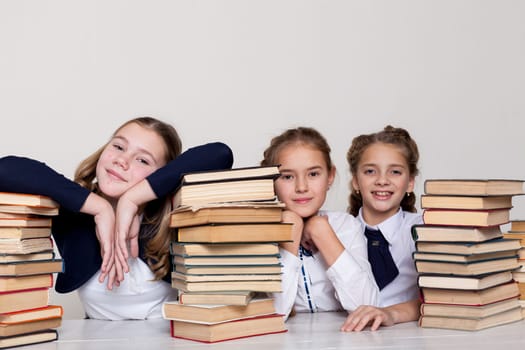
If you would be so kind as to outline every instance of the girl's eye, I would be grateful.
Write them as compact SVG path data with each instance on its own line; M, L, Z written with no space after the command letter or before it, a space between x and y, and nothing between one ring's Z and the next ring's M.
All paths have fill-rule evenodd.
M374 170L372 169L365 169L364 172L364 174L369 175L374 174Z
M393 169L395 170L392 170L392 174L397 175L401 175L402 173L402 171L397 169Z
M320 172L318 171L313 171L309 173L309 176L312 177L316 177L320 175Z
M293 179L293 176L288 174L282 174L281 173L280 178L284 180L289 180Z
M113 148L118 149L116 150L122 151L124 148L119 144L113 144Z
M141 163L145 165L149 165L150 163L147 159L141 158L136 159Z

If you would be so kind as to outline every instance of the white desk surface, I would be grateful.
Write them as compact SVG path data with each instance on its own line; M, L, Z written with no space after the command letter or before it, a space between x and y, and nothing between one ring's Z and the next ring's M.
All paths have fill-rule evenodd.
M226 349L230 350L241 349L260 349L269 350L288 349L426 349L473 349L480 350L484 349L497 350L525 349L525 320L519 322L475 332L421 328L414 322L400 324L373 332L367 330L359 333L343 333L338 330L345 318L344 313L319 313L315 314L298 314L286 322L288 332L279 334L265 335L210 344L172 338L169 332L169 321L163 319L143 321L64 320L59 330L59 341L16 348L20 349L51 350L68 350L95 349L99 350L140 349Z

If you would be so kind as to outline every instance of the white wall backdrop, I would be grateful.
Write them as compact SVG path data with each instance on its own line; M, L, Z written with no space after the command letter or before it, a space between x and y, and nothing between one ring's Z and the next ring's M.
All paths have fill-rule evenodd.
M267 0L263 1L235 0L185 1L163 0L78 1L72 0L0 0L0 155L21 154L42 160L69 177L80 160L99 147L122 122L135 116L150 115L173 123L180 132L185 148L213 140L224 140L235 152L235 167L257 165L271 137L290 127L301 125L317 127L330 141L339 176L325 207L341 211L346 208L348 173L345 155L354 135L376 131L388 124L407 128L420 146L421 158L416 191L419 196L426 178L525 178L524 148L525 112L525 2L517 0L391 0L359 1ZM53 302L64 305L66 318L83 317L75 294L53 296ZM511 219L525 219L525 198L516 197Z

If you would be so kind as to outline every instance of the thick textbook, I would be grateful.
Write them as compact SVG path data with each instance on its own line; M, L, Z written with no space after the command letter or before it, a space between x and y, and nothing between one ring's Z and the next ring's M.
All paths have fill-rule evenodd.
M457 262L416 260L415 263L417 272L421 274L443 274L463 276L473 276L497 272L512 270L520 267L517 258L513 257L514 258L503 258L473 262Z
M456 196L434 195L421 195L421 205L422 209L455 209L478 210L512 208L512 196Z
M249 291L235 291L213 292L206 291L204 292L179 292L179 303L184 304L193 304L216 305L247 305L255 296L257 292Z
M0 314L0 323L17 323L26 322L34 320L46 319L53 318L59 318L63 316L63 309L61 305L48 305L41 308L36 308L27 310L15 311L10 313L6 313Z
M177 301L165 302L162 307L162 314L165 319L202 323L208 324L235 320L248 317L273 314L275 313L275 308L273 304L273 299L269 298L263 299L253 299L246 305L197 305L183 304Z
M474 196L497 195L520 195L524 193L523 186L523 180L507 179L427 179L424 184L424 190L425 194L444 195L469 195Z
M51 273L57 273L63 271L63 263L62 259L56 259L44 260L16 261L17 262L0 262L0 276L20 276L40 274Z
M226 224L208 225L185 227L178 228L178 241L181 242L220 243L264 242L275 242L290 241L292 238L292 224L284 223L256 223L252 224Z
M171 333L172 337L198 341L203 342L210 343L241 338L260 335L287 332L282 315L274 314L242 319L226 322L211 324L204 324L189 322L170 320Z
M40 288L51 288L53 285L53 275L49 273L47 274L43 274L24 276L8 277L0 276L0 292L15 291L20 290Z
M23 205L10 205L0 204L0 213L11 213L21 215L34 215L53 216L58 215L59 211L59 207L39 207Z
M486 227L500 225L508 223L510 219L510 209L481 210L437 209L425 209L422 215L424 224L431 225L441 225L474 226Z
M519 289L516 282L510 282L480 290L443 289L439 288L429 288L425 287L421 288L422 302L427 303L455 304L462 305L484 305L508 299L519 297Z
M32 217L29 216L25 217L3 218L0 218L0 228L7 227L51 227L52 223L52 219L49 217L38 216Z
M5 349L19 346L35 344L53 341L58 339L58 333L56 329L50 329L42 331L36 332L7 337L0 337L0 349Z
M51 237L51 227L0 227L0 239L25 239L36 238Z
M262 166L244 167L222 170L205 171L188 173L184 174L182 178L182 183L200 183L205 182L228 181L244 179L263 178L274 178L278 177L280 173L277 165L270 166Z
M417 251L413 253L414 260L419 261L433 261L450 262L471 263L484 261L505 258L509 258L518 257L518 250L509 250L507 251L498 251L485 253L464 255L460 254L437 253L430 252L426 253Z
M55 208L59 207L58 203L48 197L42 195L32 194L28 194L8 192L0 192L0 204L5 205L18 205L38 207Z
M420 242L420 241L433 242L482 242L503 237L503 234L499 225L487 227L463 226L422 225L414 225L412 228L412 235L414 240Z
M521 247L520 241L516 239L498 238L495 239L477 243L465 242L430 242L420 241L416 242L416 251L422 253L434 253L457 254L462 255L479 254L503 251L515 250L519 250Z
M186 256L241 256L264 255L275 255L279 254L279 248L277 244L273 243L249 243L227 244L186 243L180 242L172 242L170 248L171 254L175 255Z
M49 237L42 238L16 239L4 239L0 238L0 254L25 254L41 252L45 251L49 251L53 249L53 240Z
M513 273L510 271L502 271L502 272L486 274L477 276L464 276L442 275L418 275L418 283L419 287L437 288L446 289L476 290L480 290L512 281L513 277Z
M456 317L471 318L481 318L493 315L505 311L521 307L518 301L516 298L512 298L489 304L478 306L446 304L421 304L420 309L421 315L428 316Z
M175 264L197 266L220 266L235 265L239 266L252 265L275 265L280 263L279 255L265 256L199 256L195 257L191 256L183 256L173 255L173 263Z
M54 251L46 251L42 252L33 253L25 254L14 254L0 253L0 263L16 262L20 263L22 262L42 260L49 260L54 259L55 255Z
M4 292L0 293L0 313L7 313L24 310L46 307L49 301L49 288L39 288L33 289Z
M222 275L245 274L277 274L281 273L282 265L280 264L268 265L239 265L219 266L199 265L201 266L183 265L176 264L174 267L175 272L186 274L205 275Z
M271 274L186 274L175 271L173 271L171 275L173 279L176 279L187 282L203 282L226 281L251 281L270 280L281 281L281 273Z
M280 203L272 201L265 205L266 202L246 204L221 203L220 205L210 205L195 209L191 207L181 207L172 212L170 219L170 227L180 227L222 223L281 222L283 207Z
M487 316L478 318L458 317L436 316L426 316L424 315L420 317L419 322L420 327L425 328L436 328L475 331L484 329L522 320L521 308L515 308Z
M53 318L48 318L42 319L23 322L0 322L0 337L5 337L36 332L54 328L60 327L62 319L61 317L57 317Z
M218 292L231 291L244 291L267 292L281 292L281 280L265 280L233 281L218 281L196 282L188 282L174 278L172 280L172 287L184 292L199 292L214 291Z

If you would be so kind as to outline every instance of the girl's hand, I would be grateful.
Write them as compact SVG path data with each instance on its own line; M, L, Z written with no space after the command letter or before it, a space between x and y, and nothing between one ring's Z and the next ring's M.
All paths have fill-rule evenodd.
M341 328L341 331L346 332L354 331L358 332L364 329L368 325L370 325L370 330L375 331L381 326L391 326L395 323L394 318L391 312L389 312L387 308L380 308L368 305L360 306L348 316Z
M114 211L110 203L100 196L94 193L90 193L80 211L87 214L93 215L96 227L96 234L100 244L100 253L102 258L101 273L98 280L102 283L108 275L109 272L113 267L115 256L114 246L115 226L115 216ZM108 280L108 287L114 283L110 275L110 280Z
M302 236L301 241L301 245L305 248L309 250L313 253L317 252L318 250L316 243L317 237L319 233L322 235L320 239L321 239L325 236L327 231L330 229L330 225L326 216L316 215L311 217L305 222Z
M299 246L303 232L303 226L304 228L303 219L299 215L292 211L288 210L284 210L282 214L282 223L289 223L293 224L292 231L292 242L283 242L279 244L282 248L297 256L298 252Z
M137 204L130 200L125 195L120 198L118 202L116 212L116 237L115 241L116 249L116 261L118 261L119 270L123 272L129 272L129 267L127 263L128 256L137 257L139 249L138 246L138 237L140 222L138 212L139 208Z

